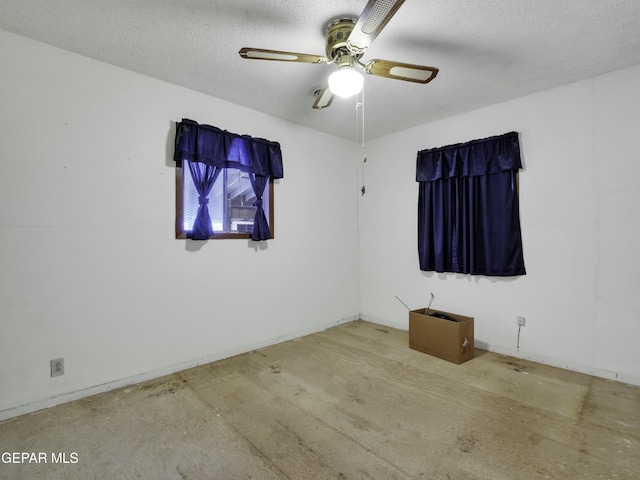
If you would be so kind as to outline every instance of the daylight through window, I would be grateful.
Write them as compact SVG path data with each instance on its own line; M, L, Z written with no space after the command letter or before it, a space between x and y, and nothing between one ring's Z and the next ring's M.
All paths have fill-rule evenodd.
M250 237L253 227L256 210L256 197L248 173L232 168L226 168L221 171L208 196L207 206L214 234L212 238L241 238ZM189 161L176 162L177 179L177 238L190 238L196 216L200 206L199 195L196 189L188 166ZM262 197L263 207L273 236L273 212L271 199L273 192L273 183L270 181Z

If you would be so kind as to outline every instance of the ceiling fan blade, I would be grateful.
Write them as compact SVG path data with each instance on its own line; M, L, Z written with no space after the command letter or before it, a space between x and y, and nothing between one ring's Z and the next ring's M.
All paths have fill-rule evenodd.
M370 0L367 4L348 38L347 47L353 54L363 53L377 36L392 17L403 4L405 0Z
M313 105L313 109L320 109L328 107L332 103L333 97L332 93L328 87L324 87L319 93L316 98L316 100Z
M401 80L425 84L429 82L435 78L439 70L434 67L395 62L384 60L375 59L368 62L365 67L365 71L372 75Z
M282 51L252 48L243 48L238 52L242 58L253 59L283 61L306 63L326 63L326 58L316 55Z

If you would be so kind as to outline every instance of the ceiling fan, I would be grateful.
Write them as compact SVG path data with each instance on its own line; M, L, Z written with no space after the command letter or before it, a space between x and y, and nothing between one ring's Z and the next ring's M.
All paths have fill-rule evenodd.
M328 84L317 94L313 109L327 108L331 103L334 95L348 97L358 94L362 89L364 78L355 68L359 67L367 74L383 77L425 84L434 79L439 71L433 67L376 59L363 63L361 59L367 49L404 2L404 0L370 0L357 20L346 18L335 20L327 27L325 35L326 44L325 48L326 56L253 48L243 48L238 52L242 58L251 59L306 63L316 63L336 64L339 68L328 78Z

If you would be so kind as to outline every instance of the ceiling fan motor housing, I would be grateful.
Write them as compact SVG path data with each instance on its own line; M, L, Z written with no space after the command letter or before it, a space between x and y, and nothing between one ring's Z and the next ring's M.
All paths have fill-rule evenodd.
M328 60L332 62L346 54L350 54L347 48L347 40L353 29L357 21L345 18L336 20L330 24L327 28L325 36L326 40L326 55Z

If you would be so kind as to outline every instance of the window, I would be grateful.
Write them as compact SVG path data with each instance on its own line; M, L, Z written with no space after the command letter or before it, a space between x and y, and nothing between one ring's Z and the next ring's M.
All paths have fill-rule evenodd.
M254 241L263 241L273 238L273 179L283 178L282 154L279 143L249 136L236 134L208 125L200 125L192 120L184 119L177 124L174 157L176 165L176 237L203 240L222 238L249 238Z
M245 238L251 238L256 210L256 197L248 173L234 168L224 168L218 176L208 196L208 203L206 204L214 233L211 239ZM176 161L176 238L191 238L194 222L200 205L198 192L194 184L188 160ZM274 232L273 217L273 181L271 178L262 197L262 205L273 237Z

